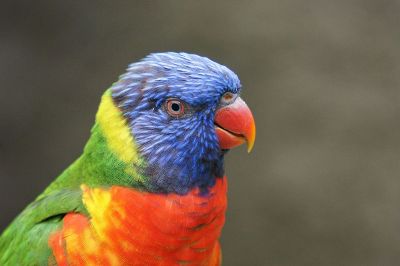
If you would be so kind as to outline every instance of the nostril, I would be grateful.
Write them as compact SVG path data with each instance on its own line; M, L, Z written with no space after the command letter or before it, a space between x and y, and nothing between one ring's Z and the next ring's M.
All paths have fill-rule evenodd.
M221 104L223 105L227 105L233 103L237 97L237 94L231 93L232 92L227 92L223 94L221 98Z

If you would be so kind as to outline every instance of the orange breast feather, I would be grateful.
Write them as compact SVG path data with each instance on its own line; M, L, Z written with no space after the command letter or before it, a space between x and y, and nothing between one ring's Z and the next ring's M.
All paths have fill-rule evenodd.
M173 194L157 194L147 193L124 187L114 187L110 189L90 188L83 186L83 201L92 218L88 218L81 214L71 213L65 216L63 228L52 236L48 241L58 265L220 265L220 249L218 241L225 218L227 181L225 177L217 179L215 186L205 195L200 195L198 188L183 196Z

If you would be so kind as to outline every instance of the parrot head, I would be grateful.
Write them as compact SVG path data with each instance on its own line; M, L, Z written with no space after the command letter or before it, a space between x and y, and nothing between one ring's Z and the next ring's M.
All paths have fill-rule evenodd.
M215 178L224 176L223 161L224 155L228 150L245 142L248 146L248 152L252 149L255 138L255 123L251 112L245 103L240 97L241 85L237 75L226 67L214 62L207 58L191 54L170 52L152 54L140 61L130 65L127 71L111 88L111 96L115 104L121 111L138 148L138 152L145 162L142 172L149 180L149 190L165 193L173 192L180 194L184 194L191 189L197 187L205 191L215 183Z

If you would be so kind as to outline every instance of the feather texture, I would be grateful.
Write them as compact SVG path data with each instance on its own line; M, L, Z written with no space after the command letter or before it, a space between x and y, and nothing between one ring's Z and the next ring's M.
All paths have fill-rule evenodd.
M183 53L160 53L151 55L136 63L130 65L126 73L103 95L89 139L81 156L70 166L31 204L23 211L0 237L0 265L219 265L221 260L220 248L218 240L225 220L227 180L224 176L223 161L226 150L221 150L215 130L214 117L224 93L239 94L241 86L238 78L231 70L204 57ZM187 104L187 113L179 118L167 114L165 103L173 97Z
M220 251L218 240L225 219L226 199L226 178L221 178L210 191L207 196L202 195L199 189L195 189L186 195L143 193L125 187L113 187L109 189L90 188L83 186L83 201L90 215L90 219L81 214L69 214L65 217L63 228L51 236L49 243L59 265L203 265L219 265L220 257Z

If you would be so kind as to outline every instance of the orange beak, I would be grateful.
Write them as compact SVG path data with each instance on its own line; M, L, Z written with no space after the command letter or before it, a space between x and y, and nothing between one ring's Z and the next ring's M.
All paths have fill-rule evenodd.
M231 104L218 109L215 115L215 127L216 133L218 137L221 150L222 149L230 149L240 145L247 141L247 149L249 153L252 150L255 140L256 131L255 126L255 122L252 114L250 110L244 101L239 97Z

